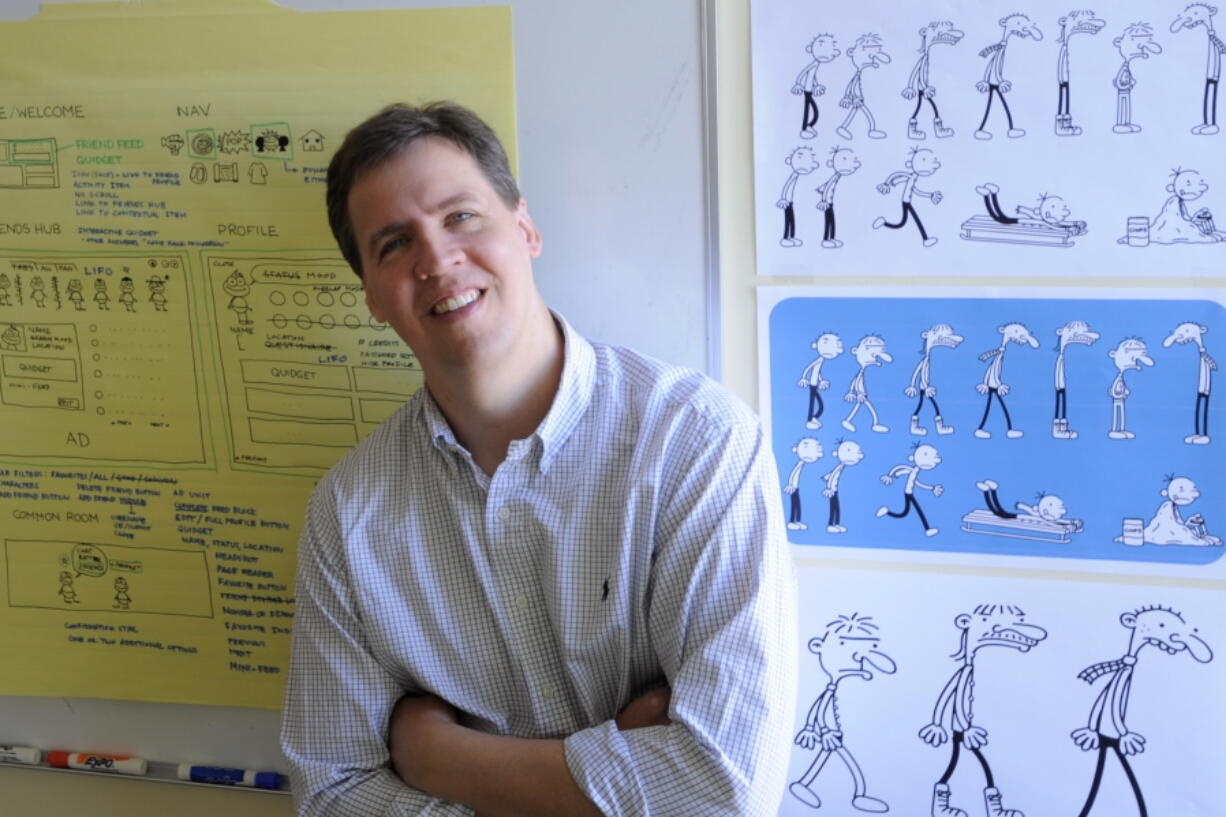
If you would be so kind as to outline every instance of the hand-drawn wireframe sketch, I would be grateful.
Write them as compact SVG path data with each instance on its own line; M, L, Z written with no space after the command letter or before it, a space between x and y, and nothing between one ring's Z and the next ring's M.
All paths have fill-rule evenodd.
M1129 646L1121 658L1099 662L1082 670L1077 677L1091 685L1104 676L1108 681L1093 703L1085 727L1075 729L1070 736L1075 744L1084 751L1098 750L1097 762L1091 786L1078 817L1088 817L1100 788L1108 750L1112 751L1127 777L1141 817L1148 814L1139 782L1126 757L1145 751L1145 737L1129 728L1126 720L1134 669L1144 647L1153 645L1169 655L1185 653L1202 665L1213 660L1212 650L1200 636L1197 628L1189 626L1180 613L1162 606L1152 606L1121 614L1119 621L1129 632Z
M45 308L48 297L45 288L45 280L40 276L33 276L30 280L30 286L29 297L36 307L40 309Z
M1140 339L1135 337L1122 340L1115 349L1108 352L1117 370L1117 374L1110 387L1109 391L1112 401L1111 426L1107 436L1112 439L1132 439L1136 436L1134 432L1127 430L1126 402L1131 393L1125 381L1125 372L1132 370L1140 370L1145 366L1154 366L1154 361L1149 357L1146 344Z
M896 673L897 665L893 659L879 649L880 640L878 625L868 616L853 613L839 616L827 624L825 633L808 641L808 650L817 656L819 667L829 680L808 711L804 726L794 739L794 743L806 750L818 749L816 756L804 774L788 787L791 794L812 808L821 808L821 801L812 786L831 755L837 755L845 764L852 778L853 786L852 806L858 810L873 813L889 812L888 803L867 795L866 779L858 763L846 745L838 713L837 698L839 685L848 678L859 678L865 681L873 680L875 671L887 675Z
M186 143L184 138L181 133L177 132L161 137L160 144L170 152L171 156L178 156Z
M115 578L113 585L115 591L113 609L126 610L130 609L131 603L131 598L129 592L129 586L126 579L121 576Z
M902 217L897 223L888 222L884 217L877 217L872 224L873 229L884 227L891 229L899 229L907 223L908 217L913 218L920 234L924 248L936 245L938 238L929 236L912 204L912 195L918 195L930 199L934 205L939 205L942 199L942 194L939 190L927 191L917 186L918 179L932 176L942 166L933 151L923 148L912 147L909 152L905 165L908 170L891 173L876 189L883 195L888 195L893 187L901 183L902 187L901 195Z
M940 530L930 525L926 516L914 495L915 488L923 488L931 491L935 497L940 497L944 490L941 484L928 485L919 481L920 472L934 470L942 461L937 449L933 445L916 443L908 459L910 465L903 463L895 466L881 478L882 484L889 485L896 479L905 476L906 480L904 488L904 508L898 512L891 511L887 505L880 506L875 513L877 517L889 516L895 518L905 518L913 508L916 512L927 536L935 536Z
M146 281L150 291L149 301L154 304L155 310L165 312L167 304L167 298L165 292L165 280L157 275L153 275Z
M1194 213L1189 212L1188 203L1197 200L1210 188L1196 170L1177 167L1171 171L1170 180L1165 189L1173 195L1167 198L1157 216L1150 220L1143 216L1128 217L1127 234L1116 241L1134 247L1143 247L1149 244L1217 243L1226 241L1226 231L1218 231L1209 208L1202 207Z
M943 775L933 787L930 817L967 817L967 812L951 804L950 780L959 762L961 747L965 746L976 756L985 776L984 800L987 817L1024 817L1020 811L1003 807L1001 795L988 762L981 749L988 741L988 730L974 723L972 708L974 682L974 663L979 650L986 647L1005 647L1025 653L1048 637L1046 630L1025 620L1025 611L1014 605L980 604L970 613L959 614L953 622L961 632L959 650L951 657L962 663L939 694L930 722L918 732L919 738L934 748L951 741L951 757Z
M1039 493L1034 505L1018 502L1014 504L1017 513L1006 511L998 496L998 483L988 478L976 483L976 487L983 492L987 509L975 509L962 516L962 530L975 533L1015 538L1066 543L1071 541L1070 534L1081 532L1085 528L1082 520L1065 518L1068 511L1062 499L1054 494Z
M856 465L865 457L860 445L854 441L838 439L834 455L838 464L821 478L827 483L821 494L829 499L829 512L826 532L838 534L844 533L848 530L841 522L841 510L839 498L839 486L843 471L848 467Z
M84 311L84 297L82 291L82 282L78 279L72 279L67 282L67 293L66 297L73 305L75 311Z
M104 311L109 311L109 307L110 297L107 288L105 279L101 278L94 278L94 284L95 292L93 296L93 300L97 308Z
M1216 121L1218 86L1220 81L1222 56L1226 51L1226 44L1214 33L1213 18L1217 11L1216 7L1200 2L1189 4L1174 20L1169 28L1172 33L1177 33L1181 30L1190 30L1200 26L1205 27L1207 38L1207 51L1204 88L1202 103L1202 122L1191 129L1191 133L1197 135L1212 135L1220 132Z
M913 372L908 386L904 388L904 395L908 397L918 397L918 401L911 417L909 430L912 435L923 436L928 433L926 428L920 425L920 413L926 399L932 404L937 434L946 435L954 433L954 427L946 425L943 420L941 410L936 400L937 390L931 381L931 353L936 348L956 348L965 339L946 324L936 324L921 333L923 344L920 360Z
M59 575L60 586L56 594L61 596L63 603L68 604L80 604L74 584L74 579L73 574L69 571L61 571Z
M794 205L794 194L797 181L801 175L807 175L819 166L819 161L812 148L802 146L797 148L783 161L790 167L791 171L783 186L776 206L784 211L784 230L779 244L784 247L798 247L804 243L795 237L796 227Z
M1143 129L1132 121L1131 92L1137 83L1131 67L1132 61L1137 58L1148 59L1151 54L1159 54L1163 51L1159 44L1153 41L1153 31L1149 23L1139 22L1128 25L1121 35L1113 40L1123 61L1113 81L1113 85L1117 91L1117 114L1113 132L1120 134L1138 133Z
M325 149L325 141L323 135L316 130L312 129L301 136L298 141L300 142L304 151L309 152L323 152Z
M1085 321L1074 320L1055 330L1058 339L1057 352L1054 372L1055 402L1051 436L1056 439L1075 439L1079 436L1077 431L1070 429L1067 414L1066 354L1069 344L1082 344L1090 346L1100 338L1100 334L1091 330Z
M829 388L830 382L821 375L821 367L825 361L834 359L845 352L841 338L835 333L825 332L809 345L816 351L816 357L805 367L797 384L801 388L807 388L809 392L808 407L806 417L806 427L813 430L820 429L822 424L820 419L824 411L824 402L819 391Z
M1212 372L1218 369L1217 363L1208 353L1205 347L1203 337L1209 328L1196 322L1185 322L1178 325L1163 342L1163 347L1168 348L1175 344L1184 345L1195 342L1198 352L1198 366L1193 434L1184 438L1185 443L1195 445L1208 445L1211 440L1208 429L1209 403L1212 385Z
M49 137L29 139L0 139L0 188L33 189L59 188L58 146L55 139Z
M11 291L12 282L6 273L0 273L0 306L11 306Z
M1041 246L1072 247L1074 238L1088 233L1086 222L1069 219L1070 210L1062 197L1045 193L1039 194L1035 207L1015 206L1016 217L1008 216L998 201L999 186L990 181L975 187L976 192L983 197L987 215L975 214L962 224L961 238L968 240L1026 244Z
M832 61L838 57L841 53L832 34L824 33L816 36L804 49L812 59L797 76L791 89L792 95L803 95L804 100L800 138L811 139L817 136L816 127L820 114L815 98L824 95L826 87L818 82L818 70L821 65Z
M24 351L25 349L23 332L14 324L9 324L0 334L0 349L7 351Z
M252 144L250 132L238 130L229 130L221 133L217 141L219 151L223 154L246 154L250 152Z
M255 185L266 185L268 176L268 168L263 162L251 162L248 166L247 174L249 183Z
M877 128L876 121L865 100L862 78L863 71L868 68L875 68L891 62L891 57L883 51L883 45L880 35L873 33L866 33L857 38L855 42L847 48L846 53L855 68L855 72L849 81L839 102L839 106L849 110L841 125L836 128L836 133L845 140L851 140L853 136L850 127L857 114L863 113L867 121L867 135L872 139L881 139L887 136L886 132Z
M918 118L923 102L928 102L933 114L933 133L938 138L947 138L954 135L954 129L945 126L935 102L936 90L930 79L930 63L932 46L940 44L956 45L965 35L950 21L932 21L918 31L921 41L919 52L920 56L909 75L907 87L900 92L905 100L915 99L916 104L908 121L907 137L917 140L926 139L926 132L919 129Z
M877 411L869 399L866 380L866 370L870 367L881 366L883 361L892 364L893 358L886 350L886 341L878 335L870 334L863 337L856 346L852 347L851 352L856 358L859 367L848 388L843 400L853 404L850 412L841 422L842 428L854 432L856 428L852 421L862 406L867 408L872 418L871 430L880 433L889 432L889 427L882 424Z
M1022 323L1012 322L998 327L1001 338L999 347L986 351L979 356L979 361L989 361L982 380L975 388L978 393L986 396L985 408L979 424L974 433L975 438L986 439L991 437L991 433L985 429L991 411L993 396L1002 410L1006 424L1006 437L1010 439L1020 438L1025 433L1021 430L1013 428L1011 416L1003 398L1011 392L1011 386L1002 380L1005 353L1010 343L1029 346L1038 349L1039 343Z
M236 270L224 280L222 287L224 292L230 297L226 307L235 313L238 325L249 325L253 322L249 316L251 307L247 297L251 292L250 284L240 270Z
M1073 124L1071 111L1069 45L1072 37L1078 34L1096 35L1106 26L1105 21L1097 18L1094 12L1088 9L1076 9L1059 18L1060 32L1058 39L1060 46L1057 62L1058 104L1055 118L1054 131L1057 136L1076 136L1082 134L1082 128Z
M973 136L979 140L990 140L993 134L986 129L992 106L993 95L998 98L1004 110L1008 125L1007 135L1011 138L1023 137L1027 131L1015 126L1012 115L1004 95L1012 89L1012 83L1004 77L1004 61L1010 37L1040 41L1044 35L1026 14L1014 13L1001 18L998 22L1002 30L1001 39L980 51L979 56L988 59L982 79L976 83L976 89L987 96L985 110L980 124Z
M834 203L835 192L840 178L850 175L860 168L862 162L850 148L836 146L831 149L830 156L826 163L833 171L832 175L820 186L816 190L821 197L815 208L823 212L824 219L823 248L840 248L844 243L836 238L836 229Z
M799 489L801 473L805 465L815 462L824 455L819 441L812 437L804 437L799 440L792 450L798 459L791 471L788 479L783 488L783 492L790 497L790 508L787 526L788 530L804 530L808 527L802 520L802 503Z
M118 301L123 304L127 312L135 312L136 297L134 293L134 284L133 279L129 276L123 276L120 281L120 293L118 297Z
M1166 487L1159 492L1164 499L1147 525L1142 518L1127 518L1123 520L1121 536L1114 538L1115 542L1131 546L1140 546L1145 544L1164 545L1178 545L1202 547L1223 545L1222 539L1209 533L1203 515L1197 513L1185 520L1179 509L1190 504L1200 497L1200 490L1190 478L1170 474L1166 478Z

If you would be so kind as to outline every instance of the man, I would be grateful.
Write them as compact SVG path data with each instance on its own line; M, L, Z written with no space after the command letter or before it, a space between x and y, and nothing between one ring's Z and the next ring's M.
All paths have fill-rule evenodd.
M532 281L532 263L543 245L494 134L470 112L449 104L390 106L351 132L329 165L329 222L345 257L362 279L368 308L414 349L427 385L322 479L309 505L300 550L295 633L282 736L301 813L467 815L774 814L782 792L795 679L794 611L777 476L762 430L742 405L708 380L618 348L588 342L546 308Z
M1161 46L1153 40L1153 33L1151 25L1142 21L1127 26L1120 37L1116 37L1113 41L1123 61L1113 81L1113 85L1117 91L1117 120L1112 131L1118 134L1138 133L1143 129L1132 121L1131 93L1137 82L1132 70L1132 62L1136 59L1148 59L1151 54L1160 54L1162 50Z

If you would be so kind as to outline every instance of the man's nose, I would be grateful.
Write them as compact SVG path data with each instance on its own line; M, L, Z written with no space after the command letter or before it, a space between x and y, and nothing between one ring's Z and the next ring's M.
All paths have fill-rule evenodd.
M442 274L448 269L459 263L463 256L463 251L455 237L444 232L436 234L420 236L417 242L417 257L415 261L415 274L421 281Z

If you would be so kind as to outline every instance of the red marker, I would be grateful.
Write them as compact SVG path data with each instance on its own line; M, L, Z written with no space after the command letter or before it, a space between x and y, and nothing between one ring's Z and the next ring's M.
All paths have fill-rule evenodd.
M137 758L57 751L47 753L47 762L52 766L58 768L69 768L90 771L113 772L134 775L146 775L148 765L146 760Z

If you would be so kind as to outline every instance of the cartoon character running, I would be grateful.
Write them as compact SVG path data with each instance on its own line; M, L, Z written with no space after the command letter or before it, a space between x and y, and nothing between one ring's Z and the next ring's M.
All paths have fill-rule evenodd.
M967 817L967 812L952 805L949 782L959 762L962 746L971 751L983 770L986 784L983 793L987 817L1023 817L1020 811L1004 808L991 768L981 748L988 743L988 730L974 723L972 710L975 661L980 650L987 647L1003 647L1026 653L1046 638L1048 633L1042 628L1026 621L1024 611L1013 605L980 604L970 613L958 614L954 623L960 631L960 649L952 658L962 663L938 696L930 722L919 731L920 740L935 748L951 741L951 756L945 772L934 786L930 817Z
M813 150L808 147L802 146L795 149L784 161L792 169L782 189L776 206L784 211L784 232L779 244L784 247L801 247L804 243L795 237L796 227L794 205L795 187L800 176L810 174L818 165L818 160Z
M1004 77L1004 62L1007 48L1010 38L1042 40L1042 33L1026 14L1014 13L1001 18L999 22L1002 32L999 42L989 45L979 52L979 56L988 59L982 79L976 83L976 89L987 96L986 107L980 124L973 136L979 140L990 140L993 134L986 129L992 106L993 96L999 99L1006 115L1008 126L1007 137L1016 138L1025 136L1025 130L1015 127L1012 115L1004 95L1012 89L1012 83Z
M879 628L871 617L853 613L840 616L828 623L822 637L809 639L808 648L817 658L819 666L828 679L828 683L809 709L804 726L794 739L794 743L806 750L818 749L817 755L801 778L788 786L791 794L812 808L821 808L821 801L812 786L831 755L837 755L843 762L851 775L853 784L852 806L858 810L873 813L885 813L890 809L884 801L868 796L865 777L858 763L847 747L838 714L837 697L840 684L848 678L859 678L865 681L873 681L875 671L887 675L896 673L897 666L893 659L879 649Z
M1066 376L1066 357L1068 346L1082 344L1090 346L1101 337L1099 333L1091 331L1086 322L1074 320L1055 330L1058 340L1054 375L1055 385L1055 407L1052 425L1052 437L1056 439L1077 439L1078 432L1069 428L1067 413Z
M862 406L866 407L872 418L871 430L878 433L885 433L889 431L888 427L880 423L879 416L869 397L866 380L866 372L868 368L881 366L883 362L892 364L893 360L886 350L886 343L882 337L870 334L862 338L857 345L852 347L851 351L860 367L848 387L844 400L853 404L849 414L840 422L844 429L854 432L856 428L852 421Z
M1139 371L1145 366L1154 366L1154 361L1148 356L1146 344L1140 338L1126 338L1119 343L1116 348L1108 352L1117 370L1117 374L1110 387L1109 391L1112 401L1111 427L1108 436L1112 439L1132 439L1136 436L1134 432L1127 430L1126 402L1131 393L1125 380L1125 372L1133 370Z
M1147 810L1139 783L1127 758L1145 751L1145 737L1130 729L1127 719L1133 673L1141 653L1146 646L1156 647L1168 655L1186 654L1202 665L1212 660L1214 654L1195 628L1189 625L1180 614L1169 608L1153 606L1122 614L1119 621L1129 632L1128 648L1122 657L1097 663L1080 671L1078 678L1092 685L1105 676L1108 680L1092 705L1086 726L1074 730L1069 736L1082 751L1098 751L1097 761L1090 789L1078 817L1088 817L1098 793L1108 752L1113 753L1128 779L1140 817L1147 817Z
M839 497L839 485L844 470L859 463L865 457L860 445L852 440L838 440L836 444L835 457L837 464L833 469L822 477L827 485L821 494L829 499L829 511L827 532L837 534L845 533L848 529L841 524L841 511Z
M1073 124L1071 112L1070 86L1069 44L1072 37L1078 34L1097 35L1105 25L1105 21L1098 19L1092 10L1081 9L1071 11L1059 19L1060 33L1058 40L1060 46L1057 63L1058 97L1058 105L1055 120L1055 135L1060 136L1076 136L1082 134L1082 128Z
M935 497L940 497L944 490L941 484L930 485L920 482L918 478L921 472L934 470L942 461L936 447L926 444L917 444L908 458L910 465L905 463L894 466L889 472L881 477L882 484L889 485L896 479L905 476L906 480L904 490L904 508L898 512L891 511L887 505L880 506L875 513L877 517L889 516L895 518L905 518L913 508L916 512L927 536L931 537L939 533L939 529L930 525L927 518L914 495L915 488L923 488L931 491Z
M917 140L926 139L926 132L919 129L918 118L923 103L927 101L932 111L934 135L938 138L947 138L954 135L954 130L944 125L935 101L936 87L931 83L930 74L931 48L938 44L956 45L964 35L950 20L931 22L918 31L922 41L919 50L920 56L912 70L906 87L900 93L905 100L915 99L916 104L908 123L908 137Z
M899 229L906 225L909 217L914 219L924 247L930 247L936 244L938 239L928 235L912 203L913 194L930 199L934 205L939 205L942 199L942 194L939 190L927 191L917 186L918 180L933 175L941 166L936 156L931 150L912 147L905 165L908 170L891 173L876 189L883 195L888 195L894 186L901 184L902 217L898 223L887 222L884 217L877 217L872 224L873 229L884 227L891 229Z
M1197 135L1213 135L1219 132L1216 117L1218 89L1221 73L1222 54L1226 54L1226 45L1215 33L1213 21L1217 8L1204 3L1191 3L1173 21L1170 27L1171 33L1177 33L1182 30L1191 30L1199 26L1205 27L1207 38L1207 51L1204 88L1202 102L1202 123L1193 127L1191 133Z
M1010 343L1038 348L1039 343L1022 323L1013 322L997 327L1001 337L1000 347L985 352L979 356L979 360L988 362L982 382L975 387L978 393L986 396L985 408L978 427L974 433L975 438L986 439L991 437L991 433L985 429L991 410L994 396L1002 411L1006 422L1006 438L1015 439L1023 436L1023 430L1013 428L1010 414L1003 398L1010 393L1011 387L1002 380L1005 353Z
M936 401L937 390L931 381L931 354L935 348L956 348L965 338L956 334L951 326L944 324L937 324L921 333L924 345L921 351L921 359L913 371L909 385L904 390L904 396L919 398L910 420L910 433L919 436L927 435L927 429L920 425L920 413L926 399L932 404L937 433L943 435L954 434L954 428L945 424L943 420L941 410Z
M824 363L837 357L844 352L843 342L837 334L826 332L819 336L810 346L816 351L816 357L803 370L797 385L801 388L808 388L809 394L806 427L813 430L820 429L822 425L820 418L824 411L824 403L820 392L830 387L830 382L821 375L821 368Z
M834 199L838 183L841 178L853 174L861 165L860 160L850 148L836 146L831 149L830 157L826 165L833 170L832 175L820 186L816 190L821 197L815 208L823 212L824 220L823 248L840 248L844 243L836 238Z
M830 34L819 34L805 47L805 51L813 58L797 76L791 89L792 95L803 95L804 101L800 137L806 139L811 139L817 136L816 125L819 118L819 110L814 98L824 95L826 87L818 82L817 76L820 65L833 61L842 52L837 48L834 36Z
M1198 351L1198 367L1193 434L1184 438L1185 443L1195 445L1207 445L1211 442L1208 429L1209 411L1209 402L1212 385L1212 372L1217 370L1218 366L1206 350L1203 337L1209 328L1195 322L1184 322L1177 326L1163 342L1163 348L1169 348L1174 344L1185 345L1194 343Z
M790 474L787 482L783 488L784 493L790 497L790 511L787 526L788 530L804 530L808 527L802 520L802 506L799 488L801 473L805 465L816 461L824 455L819 441L811 437L804 437L791 449L798 459Z
M842 138L849 141L853 138L850 126L857 114L863 113L867 122L867 135L872 139L881 139L886 137L887 133L877 128L875 119L864 98L862 74L865 69L876 69L882 64L889 64L892 58L882 50L883 46L880 34L868 33L860 36L848 49L846 53L856 70L845 89L839 105L848 110L848 114L835 132Z

